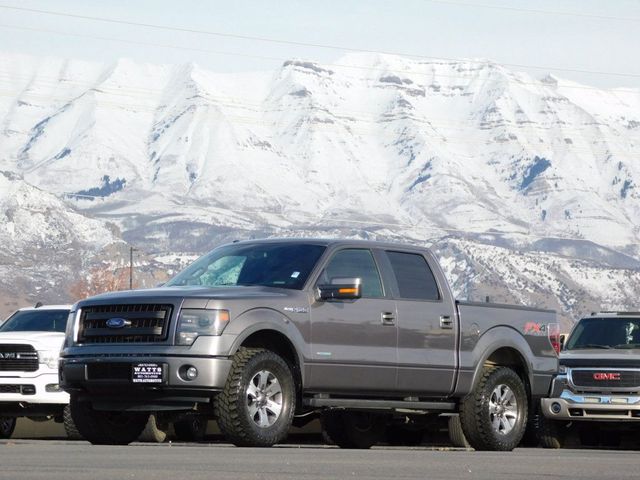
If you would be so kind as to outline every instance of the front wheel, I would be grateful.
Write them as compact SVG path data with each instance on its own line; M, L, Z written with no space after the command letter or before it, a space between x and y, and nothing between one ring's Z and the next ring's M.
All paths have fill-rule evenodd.
M466 438L471 446L477 450L508 451L513 450L520 442L526 430L528 406L526 390L523 381L510 367L488 367L483 370L482 376L474 390L462 401L460 415L461 424Z
M71 417L80 435L93 444L100 445L126 445L136 440L145 428L149 415L145 413L135 412L119 412L94 410L89 402L77 400L73 395L70 402Z
M16 423L16 417L0 417L0 438L6 439L11 437L15 429Z
M566 423L546 418L541 412L535 413L534 421L535 435L541 447L551 449L558 449L563 447L566 439Z
M236 446L269 447L285 439L292 423L295 410L296 392L292 372L287 362L274 352L264 349L243 347L234 355L232 367L223 391L216 397L215 407L218 424L222 433Z

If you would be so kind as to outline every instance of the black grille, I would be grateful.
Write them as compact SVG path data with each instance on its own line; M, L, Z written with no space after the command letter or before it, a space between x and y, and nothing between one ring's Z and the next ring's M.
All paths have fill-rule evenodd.
M37 352L32 345L22 344L0 344L0 371L15 371L34 372L38 370L38 356Z
M79 343L152 343L161 342L167 339L168 330L172 309L172 305L144 304L135 305L111 305L86 307L82 309L78 337ZM122 326L118 328L110 328L107 323L111 319L121 319Z
M640 371L610 370L590 369L588 370L572 370L571 374L573 383L577 387L606 389L626 389L630 391L640 390ZM614 375L616 379L611 378L611 375Z
M0 385L0 394L20 393L21 390L20 385Z

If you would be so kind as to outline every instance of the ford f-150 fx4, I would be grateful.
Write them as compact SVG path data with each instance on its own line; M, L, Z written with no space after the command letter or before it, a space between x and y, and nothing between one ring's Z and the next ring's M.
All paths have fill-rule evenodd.
M500 305L455 301L439 265L428 249L398 244L342 240L271 240L237 242L217 248L195 262L161 288L104 294L81 301L72 308L60 365L60 383L71 395L71 413L83 437L96 444L125 444L137 438L151 412L180 416L188 412L216 419L222 432L237 446L270 446L284 439L292 423L298 424L319 415L326 434L340 447L367 448L380 440L389 424L409 426L428 416L458 411L466 438L475 449L510 450L520 442L530 410L548 392L558 359L548 335L550 324L555 324L555 312Z
M577 427L582 441L589 444L597 444L601 425L610 429L640 425L640 360L640 313L622 312L597 313L582 319L575 325L560 355L559 374L554 378L550 397L542 400L542 411L547 420L540 425L541 443L547 448L558 448L564 443L569 424Z

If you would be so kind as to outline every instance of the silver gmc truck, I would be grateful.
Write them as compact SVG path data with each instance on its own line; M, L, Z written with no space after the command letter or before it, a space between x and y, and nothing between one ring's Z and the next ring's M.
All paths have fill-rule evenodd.
M581 319L574 327L560 354L559 374L554 378L550 398L542 399L542 412L545 417L538 429L542 445L548 448L558 448L562 446L571 427L578 427L578 433L583 443L593 445L600 444L599 433L606 431L599 426L608 428L630 426L640 426L640 361L640 312L604 312Z
M548 332L556 321L555 312L520 307L455 301L436 258L427 249L398 244L344 240L276 239L232 243L215 249L178 274L162 288L111 293L84 300L72 307L60 363L60 383L71 396L71 414L80 433L93 444L127 444L137 438L151 413L177 418L187 414L215 420L226 437L237 446L270 446L284 439L291 425L301 425L319 416L326 436L342 448L367 448L383 439L387 428L417 429L435 415L459 412L464 435L473 448L485 450L511 450L520 442L531 409L548 393L558 361Z

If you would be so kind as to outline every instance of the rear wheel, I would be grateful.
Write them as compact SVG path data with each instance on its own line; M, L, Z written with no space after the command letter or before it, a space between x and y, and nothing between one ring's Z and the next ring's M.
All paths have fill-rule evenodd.
M285 439L292 423L295 410L296 394L292 372L285 360L275 353L264 349L243 347L235 354L232 367L223 391L217 396L215 405L218 424L223 434L233 443L238 446L269 447Z
M0 417L0 438L10 438L13 433L15 429L16 423L16 417Z
M70 403L71 416L78 431L84 438L93 444L102 445L126 445L136 440L145 428L149 415L145 413L135 412L118 412L94 410L89 402L79 401L72 396Z
M384 417L376 413L360 412L329 411L323 414L321 420L323 435L326 440L342 448L363 449L367 449L380 442L384 439L386 428L386 423Z
M193 442L202 441L206 433L208 419L202 415L192 414L188 414L183 418L175 422L174 423L174 429L177 440L188 442Z
M477 450L510 451L518 445L524 434L527 422L528 401L524 384L515 371L507 367L486 367L479 382L472 392L462 401L460 415L461 424L466 438L471 446Z

